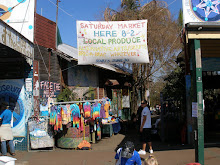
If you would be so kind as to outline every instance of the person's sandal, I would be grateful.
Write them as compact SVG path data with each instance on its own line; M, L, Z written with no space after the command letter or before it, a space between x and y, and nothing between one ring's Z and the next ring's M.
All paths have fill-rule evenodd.
M13 156L17 155L15 153L11 153L12 157Z

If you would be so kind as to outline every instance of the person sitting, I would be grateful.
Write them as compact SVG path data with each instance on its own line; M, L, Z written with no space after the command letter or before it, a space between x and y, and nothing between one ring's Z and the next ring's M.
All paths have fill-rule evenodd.
M141 159L137 151L136 152L134 146L133 142L129 141L127 141L124 145L123 147L118 149L116 154L115 157L116 161L116 165L133 165L138 164L136 165L141 165Z

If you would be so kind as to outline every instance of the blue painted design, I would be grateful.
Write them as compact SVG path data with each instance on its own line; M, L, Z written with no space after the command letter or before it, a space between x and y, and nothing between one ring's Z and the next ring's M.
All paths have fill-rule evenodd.
M9 102L9 107L10 105L9 109L12 110L14 110L13 113L14 120L13 125L13 127L17 126L20 122L22 119L24 115L24 110L23 106L24 108L23 102L19 96L14 93L8 91L6 92L1 92L0 95L1 101L2 99L5 100L7 102Z
M196 17L202 21L220 21L220 1L218 0L191 0L191 6L192 10Z
M31 25L29 25L29 29L33 29L33 26Z
M13 9L10 7L8 9L9 12L12 12Z
M20 3L23 3L27 0L16 0Z
M197 11L197 7L193 7L193 10L196 11Z

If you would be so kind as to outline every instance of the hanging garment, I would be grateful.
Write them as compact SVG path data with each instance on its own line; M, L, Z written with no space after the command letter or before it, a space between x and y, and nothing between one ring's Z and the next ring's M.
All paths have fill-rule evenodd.
M91 104L89 102L85 102L83 105L84 114L85 118L91 118Z
M104 104L102 102L100 110L100 118L105 118L106 116L104 108Z
M67 109L67 123L70 123L71 121L71 113L70 104L68 104L66 105Z
M97 140L100 140L101 138L101 128L98 122L97 123Z
M49 124L51 125L55 125L56 124L57 112L55 111L51 111L50 113Z
M62 111L62 107L60 104L57 109L56 123L54 127L54 130L63 130L62 123L62 113L61 115Z
M82 132L85 126L84 125L84 120L83 116L81 116L80 121L80 129Z
M93 108L92 117L95 121L95 119L100 117L100 113L101 105L100 103L97 103L93 104Z
M110 102L111 101L105 101L104 106L105 114L105 118L108 118L109 116Z
M79 124L80 120L80 116L81 118L79 106L76 104L72 104L70 105L71 113L71 119L73 122L73 128L76 124L78 129L80 126L80 122Z
M61 111L62 123L66 125L66 123L67 125L69 121L68 116L67 107L68 106L64 105L62 106L61 107Z

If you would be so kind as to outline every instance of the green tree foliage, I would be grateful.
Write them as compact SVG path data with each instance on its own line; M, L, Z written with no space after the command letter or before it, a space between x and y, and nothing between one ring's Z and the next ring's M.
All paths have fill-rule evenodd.
M176 100L183 102L185 102L185 89L185 74L184 70L183 70L179 67L178 67L168 75L164 80L166 83L166 84L163 90L164 97L165 99Z
M156 73L161 72L160 74L166 74L171 72L176 66L175 60L177 55L181 48L181 45L179 41L180 33L179 26L176 20L173 19L169 10L166 2L162 1L154 0L148 3L141 5L139 0L121 0L121 8L116 11L112 9L108 8L105 9L104 16L105 21L116 21L139 20L148 20L148 33L147 31L148 45L149 56L150 64L132 64L133 72L133 81L134 79L133 88L132 103L134 103L131 110L134 112L137 110L137 104L138 90L142 88L142 100L144 97L145 91L151 87L150 82L153 82L154 76Z
M66 87L61 91L63 92L59 92L61 93L57 96L57 101L60 102L65 102L72 101L76 99L77 95L76 93L72 92L72 90L71 90L67 87Z

